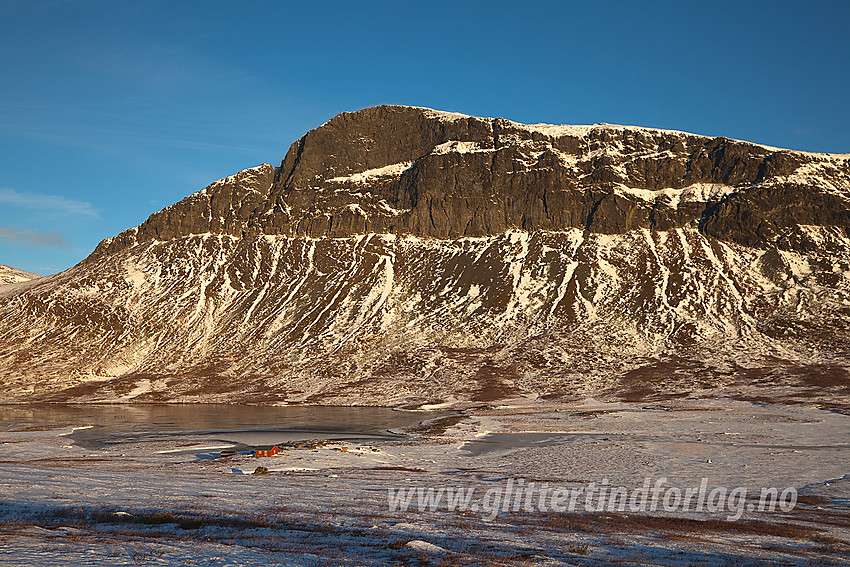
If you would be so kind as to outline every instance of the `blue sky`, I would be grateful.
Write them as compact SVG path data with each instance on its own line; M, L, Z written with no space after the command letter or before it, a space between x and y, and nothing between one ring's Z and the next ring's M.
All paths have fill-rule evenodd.
M384 103L418 105L482 116L502 116L522 122L633 124L745 139L781 147L839 153L850 152L850 33L850 2L441 2L196 2L62 1L0 0L0 263L39 273L55 273L80 261L103 239L142 222L147 216L222 177L264 162L278 164L292 141L337 113Z

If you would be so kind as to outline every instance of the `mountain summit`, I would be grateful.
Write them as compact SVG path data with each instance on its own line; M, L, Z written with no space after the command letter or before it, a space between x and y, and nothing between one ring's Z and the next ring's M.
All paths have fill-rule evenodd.
M339 115L295 141L278 167L265 164L223 179L155 214L139 226L102 242L86 260L63 273L0 289L0 375L4 376L4 401L231 401L268 403L384 404L486 401L523 395L566 399L593 396L648 399L718 394L830 403L850 389L847 370L850 263L847 234L850 223L850 157L783 150L735 140L636 127L530 125L411 107L382 106Z

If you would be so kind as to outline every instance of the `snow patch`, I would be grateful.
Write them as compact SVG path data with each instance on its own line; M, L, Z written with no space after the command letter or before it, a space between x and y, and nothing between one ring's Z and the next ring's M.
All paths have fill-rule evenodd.
M413 163L411 160L407 162L402 162L368 170L350 175L335 177L327 180L328 182L339 183L347 183L364 184L376 178L385 177L398 176L411 167Z
M441 155L451 153L459 153L463 154L470 153L481 153L494 152L495 148L482 147L478 142L460 141L450 141L436 146L431 153L435 155Z
M377 207L383 212L390 215L394 216L398 216L406 213L411 211L411 209L397 209L391 206L384 198L377 202Z
M718 200L736 191L735 187L720 184L698 183L680 189L668 188L653 190L627 187L620 185L615 190L616 195L638 198L648 202L660 204L675 209L682 203L703 203Z
M405 548L422 553L437 555L448 554L449 551L439 546L422 540L413 540L405 543Z
M423 114L429 118L435 118L441 121L448 122L454 122L460 120L465 120L471 118L471 116L455 112L442 111L431 109L423 108ZM420 107L411 107L415 109Z

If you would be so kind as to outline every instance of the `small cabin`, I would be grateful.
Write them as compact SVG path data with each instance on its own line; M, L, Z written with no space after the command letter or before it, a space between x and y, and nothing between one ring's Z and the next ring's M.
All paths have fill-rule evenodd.
M254 454L255 457L269 457L277 455L279 452L279 448L275 445L266 445L262 446L259 446L255 449Z

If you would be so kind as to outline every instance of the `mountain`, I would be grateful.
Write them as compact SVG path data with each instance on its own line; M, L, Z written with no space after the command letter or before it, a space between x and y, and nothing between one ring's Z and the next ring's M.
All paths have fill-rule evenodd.
M36 278L41 277L40 275L23 271L6 265L0 265L0 285L23 282Z
M293 143L279 167L263 164L218 181L101 244L84 261L63 273L0 289L0 372L4 401L151 401L343 404L404 404L490 401L519 396L566 400L591 396L645 401L717 395L843 407L850 388L850 248L850 155L813 154L679 132L602 124L582 126L530 125L411 107L383 106L338 115Z

